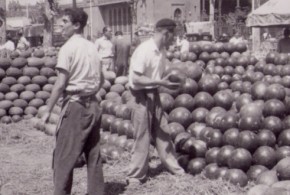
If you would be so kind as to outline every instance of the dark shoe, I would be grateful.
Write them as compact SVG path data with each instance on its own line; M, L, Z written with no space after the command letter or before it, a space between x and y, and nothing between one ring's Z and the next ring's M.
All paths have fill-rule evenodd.
M86 163L86 161L84 155L81 155L77 160L75 164L74 168L82 168Z

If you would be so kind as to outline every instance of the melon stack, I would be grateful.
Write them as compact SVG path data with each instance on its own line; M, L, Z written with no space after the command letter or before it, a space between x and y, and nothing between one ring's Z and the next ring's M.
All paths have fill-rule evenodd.
M131 150L133 146L134 130L131 121L130 122L132 109L131 96L130 92L127 90L128 84L127 86L128 78L126 77L116 77L113 72L105 72L105 82L102 89L99 94L102 98L101 106L103 110L101 125L102 131L101 137L101 141L102 145L101 152L103 159L108 160L115 160L120 158L123 151L126 150Z
M56 73L54 69L56 65L56 53L49 52L45 53L41 48L32 50L25 51L21 53L13 52L10 54L10 58L0 58L0 119L1 123L6 123L17 122L24 118L31 118L37 114L39 108L44 105L50 96L51 91L56 78Z

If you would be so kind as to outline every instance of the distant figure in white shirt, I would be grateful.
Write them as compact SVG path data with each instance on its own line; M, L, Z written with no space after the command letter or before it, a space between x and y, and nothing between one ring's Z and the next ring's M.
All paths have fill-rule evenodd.
M181 48L180 49L180 52L183 53L188 53L189 51L189 45L190 47L189 42L187 39L186 35L184 34L180 39L179 43L178 41L177 43L177 47Z
M241 32L239 31L237 31L234 35L229 41L231 43L236 44L240 43L244 43L245 41L241 35Z
M110 27L104 27L103 30L103 36L96 40L95 42L101 62L102 65L105 70L114 70L113 59L114 55L113 50L114 50L112 40L111 42L112 35L112 31Z
M24 51L30 47L30 43L25 37L23 34L23 32L19 32L20 39L19 40L17 45L17 49L20 51Z
M11 36L9 35L7 35L6 37L6 41L7 40L5 44L0 47L1 50L4 49L11 51L14 51L15 49L15 45L13 41L12 40Z

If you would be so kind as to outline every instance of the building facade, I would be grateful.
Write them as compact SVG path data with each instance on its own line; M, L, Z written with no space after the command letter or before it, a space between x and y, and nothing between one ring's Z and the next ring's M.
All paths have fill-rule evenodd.
M102 27L107 26L112 27L113 32L120 30L126 35L129 36L142 26L146 26L153 27L156 22L157 21L162 18L171 18L181 22L188 21L200 21L201 10L200 8L201 0L77 0L77 7L83 8L88 13L89 17L88 25L85 30L85 34L95 40L102 32ZM72 0L59 0L59 5L64 8L72 6Z

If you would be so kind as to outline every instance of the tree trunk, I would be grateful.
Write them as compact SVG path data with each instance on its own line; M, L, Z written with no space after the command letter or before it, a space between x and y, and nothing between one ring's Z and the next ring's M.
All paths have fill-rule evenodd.
M50 5L49 1L45 1L45 11L44 16L45 20L44 27L43 44L44 47L48 47L52 46L53 42L53 17L51 13Z
M0 0L0 9L1 7L3 12L4 10L3 17L1 15L1 19L3 23L1 27L0 28L0 36L2 39L0 42L2 44L6 42L6 0Z
M77 5L76 0L72 0L73 4L73 8L77 8Z
M219 0L218 5L218 22L219 26L218 24L219 32L219 37L222 33L222 24L221 26L222 22L222 4L223 0Z

